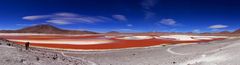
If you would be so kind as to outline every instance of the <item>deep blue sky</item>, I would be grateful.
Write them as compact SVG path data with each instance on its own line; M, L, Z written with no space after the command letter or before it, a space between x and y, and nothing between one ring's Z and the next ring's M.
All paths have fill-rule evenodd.
M0 29L18 29L23 27L28 26L39 24L51 24L57 26L61 28L69 29L88 30L100 32L114 31L129 32L149 32L153 31L176 32L192 32L190 31L199 32L211 32L227 30L232 31L240 28L240 0L0 0Z

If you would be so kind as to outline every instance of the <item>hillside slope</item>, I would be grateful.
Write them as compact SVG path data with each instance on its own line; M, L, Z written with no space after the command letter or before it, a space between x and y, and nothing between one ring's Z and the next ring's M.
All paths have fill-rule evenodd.
M86 31L72 30L67 30L61 29L51 25L43 24L42 25L38 25L27 27L17 30L1 30L0 33L38 33L53 34L98 34L96 32Z

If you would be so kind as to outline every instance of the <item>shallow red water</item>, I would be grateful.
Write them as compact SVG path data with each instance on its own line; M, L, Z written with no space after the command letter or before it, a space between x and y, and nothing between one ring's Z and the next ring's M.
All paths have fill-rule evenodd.
M123 48L140 47L144 47L157 45L166 44L176 44L185 43L202 42L207 42L215 40L221 40L224 38L219 38L211 40L207 40L191 41L178 41L170 40L154 39L137 40L129 40L113 39L113 38L109 40L111 40L115 41L111 43L101 44L85 45L79 45L63 44L45 44L37 43L33 43L29 42L32 43L29 45L36 46L45 47L54 48L71 49L93 49L97 50L104 49L116 49ZM30 40L44 40L61 39L87 39L100 38L104 36L1 36L1 37L9 39L13 39ZM15 42L18 44L24 44L24 42Z

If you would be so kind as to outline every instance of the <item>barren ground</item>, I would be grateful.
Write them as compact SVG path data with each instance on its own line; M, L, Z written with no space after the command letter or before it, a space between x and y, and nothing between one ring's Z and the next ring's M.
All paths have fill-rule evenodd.
M1 41L0 42L1 43L0 48L0 65L239 65L240 55L239 51L240 47L240 39L238 38L230 38L232 39L227 39L225 40L208 42L185 44L163 45L162 45L147 47L136 48L126 49L111 50L105 51L70 51L56 50L52 50L40 48L30 48L30 50L24 50L23 46L17 45L11 42L5 40Z

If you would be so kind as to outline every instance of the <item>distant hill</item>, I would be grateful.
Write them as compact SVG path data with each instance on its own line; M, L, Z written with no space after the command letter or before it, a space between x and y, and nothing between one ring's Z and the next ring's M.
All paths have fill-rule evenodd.
M240 34L240 29L237 30L232 33L236 34Z
M215 32L211 32L213 33L209 32L202 33L200 34L211 35L237 35L235 34L239 35L240 33L240 29L237 30L232 32L228 31Z
M107 32L107 34L117 34L121 32L113 31L109 31L111 32Z
M233 32L225 31L221 31L223 32L219 32L216 34L231 34Z
M45 24L40 24L42 25L37 25L24 28L17 30L1 30L0 33L38 33L53 34L98 34L96 32L86 31L71 30L67 30L61 29L51 25Z

